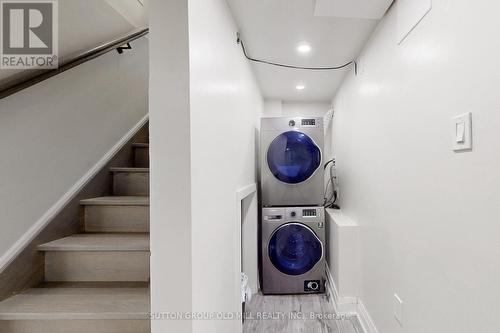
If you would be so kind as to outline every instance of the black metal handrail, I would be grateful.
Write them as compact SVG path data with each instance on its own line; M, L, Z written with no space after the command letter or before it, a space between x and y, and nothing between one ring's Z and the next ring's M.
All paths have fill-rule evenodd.
M101 45L88 50L81 51L66 57L60 60L58 69L42 69L25 71L19 74L6 79L4 84L0 83L0 100L15 93L39 83L79 65L96 58L113 50L122 50L122 46L148 34L149 32L149 28L140 28L132 31L123 36L114 39Z

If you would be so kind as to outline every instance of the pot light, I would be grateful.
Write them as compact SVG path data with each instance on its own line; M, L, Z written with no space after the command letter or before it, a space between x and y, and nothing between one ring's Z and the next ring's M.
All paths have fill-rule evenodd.
M299 84L295 86L296 90L301 91L305 89L306 88L305 85Z
M306 54L311 52L312 48L309 44L308 44L302 43L304 44L301 44L297 47L297 51L302 54Z

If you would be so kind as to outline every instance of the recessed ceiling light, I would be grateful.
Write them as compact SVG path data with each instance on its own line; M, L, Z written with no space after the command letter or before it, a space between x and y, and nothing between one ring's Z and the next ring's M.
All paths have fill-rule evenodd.
M311 52L312 48L309 44L303 43L297 47L297 50L299 53L306 54Z
M305 89L306 88L305 85L299 84L300 85L296 85L296 90L300 91Z

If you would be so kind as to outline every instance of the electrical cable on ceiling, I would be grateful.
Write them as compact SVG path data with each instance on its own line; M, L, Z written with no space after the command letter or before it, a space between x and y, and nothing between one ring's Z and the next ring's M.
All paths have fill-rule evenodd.
M342 65L329 67L306 67L293 65L283 64L266 60L254 58L248 55L245 45L238 32L237 37L237 43L241 45L244 55L250 61L269 65L281 67L285 68L305 70L321 71L332 70L338 70L343 69L351 65L354 65L355 74L357 74L357 62L354 60L351 61Z

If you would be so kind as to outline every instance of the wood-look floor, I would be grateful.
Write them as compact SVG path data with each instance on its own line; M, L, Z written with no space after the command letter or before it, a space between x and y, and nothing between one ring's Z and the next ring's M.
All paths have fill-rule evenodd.
M246 306L245 312L247 313L243 331L245 333L361 333L357 327L355 318L342 317L336 316L325 295L303 295L281 296L264 296L259 294L254 296Z

